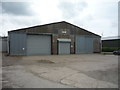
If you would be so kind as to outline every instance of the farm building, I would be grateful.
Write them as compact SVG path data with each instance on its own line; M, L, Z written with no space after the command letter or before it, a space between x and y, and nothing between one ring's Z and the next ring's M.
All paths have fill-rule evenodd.
M107 48L112 50L109 51L113 51L119 49L120 49L120 36L115 36L113 37L108 37L102 38L102 45L103 49Z
M0 37L0 52L7 52L7 37Z
M9 41L8 39L9 45L9 54L12 55L47 55L54 54L52 55L61 54L72 54L89 53L97 53L101 52L101 36L98 35L81 28L77 26L72 24L65 21L60 21L62 22L57 22L48 24L35 26L21 29L10 31L9 30L8 35Z

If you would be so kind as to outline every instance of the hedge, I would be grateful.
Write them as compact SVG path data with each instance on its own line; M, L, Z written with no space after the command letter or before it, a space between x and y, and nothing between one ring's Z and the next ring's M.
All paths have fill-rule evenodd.
M119 48L117 47L102 47L102 52L114 52L112 51L120 49L120 46Z

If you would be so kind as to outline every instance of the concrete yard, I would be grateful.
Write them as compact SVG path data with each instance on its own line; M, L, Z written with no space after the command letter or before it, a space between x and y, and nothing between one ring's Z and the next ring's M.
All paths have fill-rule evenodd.
M118 88L118 56L112 55L92 54L81 54L77 55L52 55L32 56L4 56L3 54L3 65L2 70L3 70L2 82L3 88Z

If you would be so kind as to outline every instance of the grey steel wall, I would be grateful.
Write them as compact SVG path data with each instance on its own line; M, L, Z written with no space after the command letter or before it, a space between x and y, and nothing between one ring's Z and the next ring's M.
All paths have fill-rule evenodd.
M85 36L83 36L77 35L76 38L76 44L75 42L76 48L75 46L76 50L76 53L85 53L86 51L85 52L86 48L85 41Z
M33 35L27 35L27 55L36 55L45 54L50 55L51 53L51 35L38 35L40 34L36 35L37 34Z
M92 36L86 36L85 45L86 43L86 53L93 53L94 49L93 48L93 40Z
M9 44L10 50L9 51L10 55L26 55L26 34L24 33L17 33L11 32L13 33L9 33Z
M6 39L2 39L2 52L7 52L7 37Z
M80 35L76 35L76 53L79 53L77 54L82 53L93 53L93 40L92 36Z
M0 52L2 52L2 38L0 36Z
M0 52L7 52L7 38L1 37L0 40Z

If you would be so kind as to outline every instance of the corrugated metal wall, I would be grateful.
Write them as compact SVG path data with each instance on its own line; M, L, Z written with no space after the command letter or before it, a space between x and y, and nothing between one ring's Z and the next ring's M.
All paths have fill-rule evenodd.
M93 53L94 49L93 48L93 38L91 36L87 36L85 37L86 39L85 41L86 47L85 51L86 49L86 53Z
M9 36L9 43L10 47L9 45L10 49L10 55L25 55L26 53L26 34L24 33L10 33Z
M81 35L76 35L76 53L79 53L77 54L82 53L93 53L93 38L91 36Z
M0 38L0 52L2 52L2 38Z
M7 38L5 39L3 39L2 42L2 52L7 52Z
M0 52L7 52L7 38L0 38Z
M85 53L86 52L85 49L85 36L83 36L77 35L76 38L76 53Z

